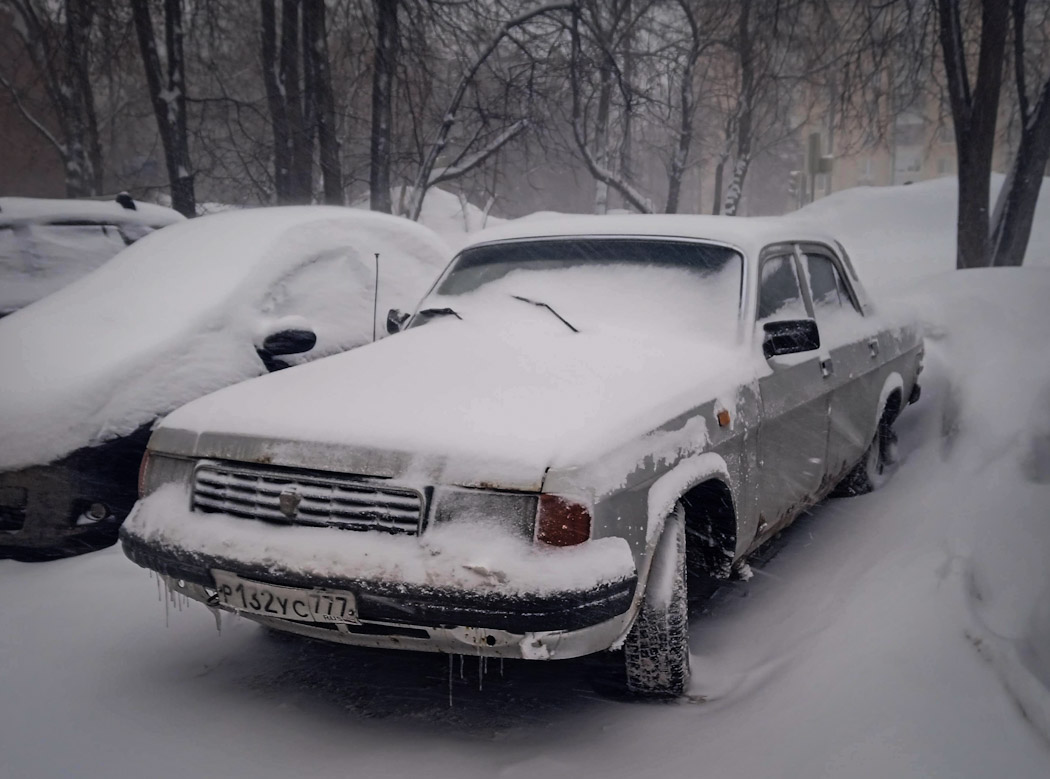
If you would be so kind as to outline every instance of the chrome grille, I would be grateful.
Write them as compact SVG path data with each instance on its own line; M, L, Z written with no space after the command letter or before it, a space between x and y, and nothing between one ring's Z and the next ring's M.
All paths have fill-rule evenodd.
M324 474L307 474L297 471L246 467L207 462L198 465L195 471L192 506L195 510L286 524L335 527L352 530L377 530L395 533L419 534L423 513L423 496L415 490L391 487L379 481ZM296 503L294 510L288 510L291 503ZM282 512L282 493L285 497Z

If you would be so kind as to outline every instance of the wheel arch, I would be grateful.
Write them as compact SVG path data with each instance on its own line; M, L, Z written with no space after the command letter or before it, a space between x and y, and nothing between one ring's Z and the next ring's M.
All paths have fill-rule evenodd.
M881 389L875 415L872 421L872 437L887 410L893 409L894 419L903 408L904 390L903 378L899 372L894 371L887 376Z
M667 518L679 503L683 506L687 533L687 548L690 570L700 564L708 574L721 578L729 576L735 556L738 537L737 506L732 479L724 459L715 453L707 452L684 460L657 480L648 492L647 560L651 560Z

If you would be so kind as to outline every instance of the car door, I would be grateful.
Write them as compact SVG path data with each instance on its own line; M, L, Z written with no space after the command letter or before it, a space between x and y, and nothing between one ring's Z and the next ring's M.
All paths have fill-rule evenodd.
M823 480L828 428L828 400L819 350L767 358L769 372L758 380L762 412L758 441L758 500L759 518L758 537L768 534L791 519L803 505L813 502ZM766 322L812 318L801 287L798 260L793 247L786 245L769 249L761 256L756 324L756 348L761 352L763 327Z
M874 420L873 413L878 393L873 372L878 365L880 345L877 336L864 316L837 257L831 249L817 244L801 245L806 280L815 317L821 334L822 350L828 355L825 361L825 383L830 394L827 470L830 481L835 482L860 458L870 442Z

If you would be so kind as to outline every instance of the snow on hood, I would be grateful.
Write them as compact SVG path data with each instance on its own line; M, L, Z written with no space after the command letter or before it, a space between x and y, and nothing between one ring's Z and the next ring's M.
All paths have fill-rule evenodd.
M704 321L703 313L690 312L646 328L630 317L602 321L593 306L555 306L582 331L576 334L545 309L508 297L497 283L483 292L451 298L464 319L449 315L376 344L221 391L174 411L161 428L204 434L186 454L237 458L238 436L273 441L265 460L341 470L347 461L316 462L317 452L351 450L419 456L420 478L439 476L454 483L498 483L507 487L536 488L548 467L581 465L673 419L677 415L751 379L762 366L736 345L735 335L719 337L683 323ZM651 311L637 310L640 319L657 311L682 311L690 290L679 285L656 297ZM521 279L508 278L506 284L529 291ZM159 449L175 437L157 434ZM376 474L406 477L405 471Z
M0 421L0 469L7 470L53 460L78 448L126 434L184 402L229 384L264 372L253 345L261 330L284 314L302 313L295 306L306 306L319 337L313 354L338 351L371 339L375 252L381 254L380 306L412 306L447 261L447 251L435 234L407 220L335 207L288 207L229 212L173 225L134 244L93 273L0 321L0 360L4 373Z

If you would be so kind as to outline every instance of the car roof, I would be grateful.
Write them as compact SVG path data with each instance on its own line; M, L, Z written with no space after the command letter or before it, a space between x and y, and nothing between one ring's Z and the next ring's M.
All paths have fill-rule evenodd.
M673 215L626 214L590 215L562 215L554 217L545 214L541 217L518 219L476 234L467 246L473 246L495 242L566 237L647 237L667 239L705 240L734 246L755 257L768 244L789 242L814 242L835 246L834 238L830 235L799 224L796 220L782 217L741 217L679 214Z
M100 223L116 225L131 224L159 227L182 221L186 218L172 209L139 201L131 201L136 208L126 208L115 200L62 199L15 197L0 197L0 227L8 227L23 224Z

